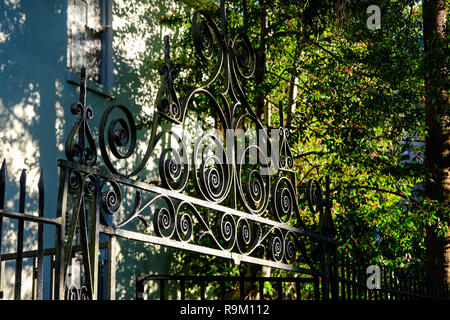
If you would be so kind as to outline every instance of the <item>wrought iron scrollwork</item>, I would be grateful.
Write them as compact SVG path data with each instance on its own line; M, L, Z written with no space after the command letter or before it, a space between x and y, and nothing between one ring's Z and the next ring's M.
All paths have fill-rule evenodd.
M231 187L232 167L228 158L227 154L223 145L216 136L209 134L199 137L195 144L193 154L195 185L202 197L210 201L217 202L221 202L229 193ZM205 155L205 143L209 143L208 142L214 145L216 152L215 154Z
M156 141L160 139L163 134L173 136L179 146L179 149L171 148L167 148L162 151L159 160L159 172L162 184L166 188L171 190L182 191L187 183L189 176L189 162L187 149L181 138L173 131L169 131L161 133L157 136Z
M323 201L322 189L319 181L315 179L312 179L308 181L307 195L307 200L310 211L314 214L321 214L323 209L324 204Z

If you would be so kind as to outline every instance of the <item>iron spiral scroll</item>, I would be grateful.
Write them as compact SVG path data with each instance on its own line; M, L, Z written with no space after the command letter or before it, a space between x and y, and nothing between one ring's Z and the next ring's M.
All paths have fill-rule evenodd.
M66 154L69 161L81 166L71 165L69 186L80 202L84 197L94 199L101 211L100 219L104 233L118 234L118 230L126 230L137 218L143 227L139 232L167 240L164 244L193 251L243 259L256 263L290 269L299 260L312 266L310 250L314 246L311 237L318 233L324 219L331 219L329 193L323 191L319 180L310 180L303 200L307 201L311 212L321 223L312 225L303 220L299 207L299 199L294 160L288 142L289 130L284 127L283 108L280 102L280 126L275 137L261 123L247 100L240 81L253 77L256 65L255 53L247 37L243 33L231 38L227 32L225 3L221 0L221 28L205 12L195 12L192 21L192 35L195 48L200 59L214 63L213 72L201 86L196 88L179 100L176 88L176 72L171 68L169 37L164 37L165 61L159 70L163 81L156 100L156 108L147 138L146 149L140 161L135 163L131 161L138 151L137 144L137 128L132 112L124 105L113 105L106 109L99 123L99 149L106 170L97 169L96 147L88 123L93 116L92 108L85 105L85 78L82 77L80 102L73 108L78 120L66 143ZM173 130L160 129L160 123L182 124L197 95L202 95L217 115L217 121L222 129L222 137L207 133L195 141L191 152L182 137ZM246 127L245 123L251 123L266 142L265 147L255 143L246 146L239 155L228 144L224 132L230 130L234 132ZM159 184L138 180L137 176L146 168L157 151ZM130 209L125 203L124 187L134 189L134 199ZM261 162L248 164L245 160L252 153L264 156ZM126 171L115 166L120 161L135 165ZM174 144L159 150L155 146L168 139ZM216 154L205 155L205 145L214 146ZM218 81L224 79L220 93L212 91ZM127 212L118 222L117 215Z

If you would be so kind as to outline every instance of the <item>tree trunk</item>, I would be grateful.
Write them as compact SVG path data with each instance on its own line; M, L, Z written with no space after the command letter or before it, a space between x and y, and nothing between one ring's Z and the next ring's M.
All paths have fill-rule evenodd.
M446 0L424 0L423 5L424 46L425 50L424 64L425 68L425 99L426 125L428 133L425 140L425 165L430 176L426 182L426 195L428 199L438 201L444 204L450 204L450 147L449 106L448 88L443 87L448 83L448 63L446 37ZM426 250L426 267L429 281L450 284L450 233L440 238L432 227L428 227L425 240ZM440 213L443 219L445 213Z

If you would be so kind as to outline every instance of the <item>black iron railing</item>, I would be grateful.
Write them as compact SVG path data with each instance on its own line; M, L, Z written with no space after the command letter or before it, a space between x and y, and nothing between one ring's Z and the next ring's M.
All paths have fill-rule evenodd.
M3 162L0 172L0 256L2 261L15 260L15 274L14 299L20 300L22 296L22 283L23 263L25 258L33 258L33 297L39 300L43 298L43 264L45 255L53 255L57 261L60 257L55 250L44 250L44 225L52 225L62 229L62 220L58 218L49 218L44 216L44 176L42 170L38 184L39 195L38 202L38 210L35 212L25 212L26 199L27 191L26 187L27 174L25 168L21 173L19 185L20 185L19 196L19 206L18 211L13 211L5 209L6 180L7 173L6 161ZM1 254L3 231L3 222L5 218L17 221L16 244L16 251L11 254ZM37 223L37 250L24 252L25 222ZM1 269L2 263L0 263L0 295L3 295L2 284L2 271Z

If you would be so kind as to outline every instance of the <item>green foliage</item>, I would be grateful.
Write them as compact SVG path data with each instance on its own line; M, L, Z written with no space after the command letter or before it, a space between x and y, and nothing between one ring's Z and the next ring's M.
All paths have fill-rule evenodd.
M401 155L409 139L424 140L426 136L424 105L424 78L422 18L420 2L400 0L377 2L381 9L382 25L380 30L371 30L366 27L367 14L366 9L374 1L300 1L280 0L272 2L248 0L241 2L230 0L228 16L230 33L244 28L257 51L261 48L265 50L263 64L257 65L257 70L264 73L263 82L247 81L245 87L251 106L259 93L270 103L271 118L266 121L272 126L279 126L278 101L283 101L287 115L287 126L291 129L290 144L296 158L295 165L299 173L298 180L330 174L333 191L333 215L338 231L339 251L371 263L393 266L421 266L424 261L424 247L425 227L432 225L443 234L447 228L449 208L414 193L428 177L421 160L416 158L410 163L402 162ZM189 32L190 22L189 17L177 17L176 22L185 24L186 33L181 42L172 45L176 48L172 58L172 66L182 75L176 84L180 91L186 93L192 85L199 85L208 73L207 66L196 58ZM222 274L235 274L239 269L231 263L215 263L213 258L206 258L203 264L183 256L191 273L216 272ZM306 213L307 207L301 199L301 211ZM160 21L168 26L176 19ZM424 150L419 146L415 151L420 155Z

